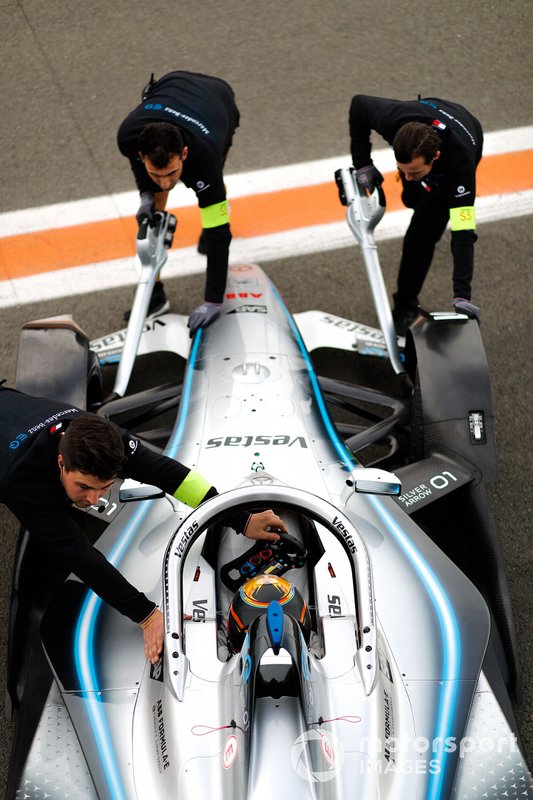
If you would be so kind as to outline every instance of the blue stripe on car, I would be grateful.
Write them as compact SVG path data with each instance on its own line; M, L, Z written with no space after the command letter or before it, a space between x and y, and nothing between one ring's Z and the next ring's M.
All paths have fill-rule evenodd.
M435 753L441 768L429 775L427 800L440 800L442 793L447 755L446 742L450 737L460 674L461 644L457 621L451 603L435 573L379 498L369 495L370 502L388 530L399 544L419 575L435 610L441 632L443 654L442 681L434 740L437 744ZM93 592L89 592L80 615L75 640L75 661L82 690L93 693L88 699L88 711L98 750L113 800L126 800L116 764L113 759L113 748L99 693L95 664L93 640L96 620L102 601ZM277 291L273 289L297 343L305 363L321 417L330 439L346 469L351 471L357 462L339 437L327 410L311 360L297 327ZM177 424L165 453L172 458L180 446L185 427L190 399L192 380L202 333L200 329L193 340ZM152 503L146 502L133 516L108 558L111 563L117 565Z
M110 733L103 707L96 667L96 661L94 649L94 636L97 618L103 602L94 592L89 591L86 596L76 628L74 644L74 659L81 690L87 693L87 709L104 775L108 785L111 800L128 800L115 759ZM171 457L176 450L183 434L190 395L193 374L202 332L200 329L194 339L189 359L189 365L183 389L180 418L167 449L167 454ZM151 506L151 501L140 504L106 559L116 568Z
M436 742L435 754L439 769L434 772L430 770L427 800L437 800L441 797L445 775L445 763L448 755L447 744L451 735L452 725L460 675L461 642L457 620L451 603L439 580L427 562L379 498L368 494L370 502L388 530L392 534L414 566L430 598L438 619L441 633L443 653L442 686L440 694L435 736L431 741ZM275 288L274 293L279 301L295 337L307 367L326 429L344 464L348 469L352 469L354 464L330 419L326 409L310 357L296 325Z

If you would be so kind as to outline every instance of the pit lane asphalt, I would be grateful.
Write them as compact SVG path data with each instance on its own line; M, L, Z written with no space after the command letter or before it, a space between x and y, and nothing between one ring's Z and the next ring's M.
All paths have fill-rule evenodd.
M205 71L225 77L234 87L243 118L227 166L228 173L315 159L348 150L347 115L350 98L357 91L405 99L421 94L449 97L471 108L489 131L532 123L530 34L533 6L525 0L510 5L450 2L437 9L419 1L377 2L361 9L360 4L279 2L259 6L230 0L222 5L210 0L176 9L158 0L150 4L90 2L68 6L56 0L45 3L4 1L0 10L3 38L0 62L3 77L1 126L3 187L0 209L4 211L133 189L128 166L116 149L115 134L120 120L137 103L139 90L152 70L158 75L175 68ZM500 475L490 494L502 540L522 659L525 696L517 714L530 765L533 760L533 636L530 459L530 308L531 216L482 226L476 252L474 298L483 311L482 333L491 374ZM292 311L317 308L373 325L376 320L356 248L263 264ZM28 320L69 311L92 338L117 328L134 292L105 292L7 309L1 311L0 376L14 382L19 327ZM4 669L7 610L16 526L3 508L0 513L3 553L0 571L0 658ZM450 261L446 240L441 243L421 299L427 308L442 308L449 301ZM174 312L186 313L201 300L202 276L166 282ZM388 287L393 286L400 241L382 243L379 252ZM4 787L12 725L0 718L0 786Z

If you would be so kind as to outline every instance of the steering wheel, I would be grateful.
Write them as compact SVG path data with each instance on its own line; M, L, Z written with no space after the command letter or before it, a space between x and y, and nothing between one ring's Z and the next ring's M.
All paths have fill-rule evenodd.
M221 580L227 588L234 592L249 579L261 574L276 575L281 575L289 569L300 568L306 563L307 551L301 542L291 535L284 533L280 533L280 539L275 542L258 541L247 551L223 566L220 571Z

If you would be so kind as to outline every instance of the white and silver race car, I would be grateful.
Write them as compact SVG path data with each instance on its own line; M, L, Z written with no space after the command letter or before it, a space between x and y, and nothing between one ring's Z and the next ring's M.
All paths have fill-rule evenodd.
M162 606L165 618L164 657L155 667L144 660L141 631L71 576L42 615L42 599L26 574L43 566L24 564L24 537L19 548L12 609L8 693L18 718L10 778L11 797L117 800L261 798L279 795L297 799L427 800L533 797L533 784L517 736L510 697L520 692L513 623L499 542L484 489L497 475L488 369L477 323L460 314L422 314L402 343L395 338L376 260L366 259L382 331L316 311L292 315L266 274L255 264L232 265L220 317L189 340L186 318L172 313L144 322L145 307L169 237L170 215L162 214L155 229L143 232L139 249L140 287L128 329L92 342L68 319L31 323L22 333L18 387L55 397L98 410L205 476L221 493L193 511L143 485L119 486L94 514L99 549L135 585ZM391 393L317 375L312 353L322 347L351 350L354 360L369 351L389 356ZM253 543L233 531L226 520L235 510L273 508L290 531L275 544ZM127 392L133 367L166 351L187 359L183 382L167 374L164 385ZM353 229L368 255L380 199L356 197L351 172L338 177ZM115 361L119 366L111 395L102 402L99 371ZM43 350L55 353L45 370Z

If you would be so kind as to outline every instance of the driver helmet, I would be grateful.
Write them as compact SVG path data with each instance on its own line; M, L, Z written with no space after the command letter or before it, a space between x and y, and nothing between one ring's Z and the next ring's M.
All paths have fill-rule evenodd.
M305 641L309 642L311 623L308 606L298 589L281 577L262 574L251 578L238 589L233 598L229 608L228 622L227 626L229 639L235 652L240 650L248 629L255 618L266 611L270 602L275 600L279 602L285 613L289 614L299 622Z

